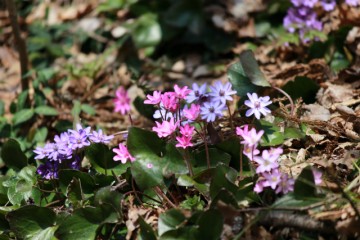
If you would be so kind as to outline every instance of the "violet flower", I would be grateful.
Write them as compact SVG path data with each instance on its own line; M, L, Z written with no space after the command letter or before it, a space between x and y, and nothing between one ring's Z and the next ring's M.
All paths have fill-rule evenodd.
M212 97L211 100L215 102L218 101L220 102L225 105L227 100L231 101L234 99L230 96L237 93L236 91L232 90L232 84L229 82L228 82L224 84L223 85L221 81L216 81L214 85L215 86L210 86L211 92L208 94Z
M217 117L222 117L223 115L223 111L225 108L225 104L224 104L220 102L205 102L201 108L201 118L207 121L208 122L213 122L215 121Z
M249 94L251 93L247 93L249 100L247 100L243 103L246 105L251 109L247 110L246 115L248 117L254 114L257 119L260 119L261 114L263 114L265 117L268 113L272 112L266 107L272 103L269 96L261 97L259 98L257 94L255 93Z

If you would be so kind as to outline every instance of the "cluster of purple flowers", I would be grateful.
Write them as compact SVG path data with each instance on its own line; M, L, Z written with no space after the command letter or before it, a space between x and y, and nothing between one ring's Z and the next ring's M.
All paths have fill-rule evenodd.
M44 147L37 147L34 151L36 160L41 160L45 159L46 162L38 167L37 172L40 175L44 178L47 179L57 178L57 174L60 167L75 169L79 169L81 160L77 154L82 149L92 143L101 143L108 144L114 136L109 136L105 135L101 129L97 131L91 131L91 127L83 128L80 123L76 125L76 130L69 130L54 137L54 142L46 143Z
M290 9L289 7L287 14L284 19L283 22L284 27L291 33L298 32L301 40L306 43L312 39L307 34L311 31L321 31L323 26L321 21L318 18L315 8L317 5L322 7L326 11L333 11L336 7L336 0L290 0L293 5ZM346 0L345 3L351 6L359 6L360 2L359 0Z
M154 91L152 95L147 95L147 99L143 102L146 104L151 104L158 107L153 116L155 119L159 119L153 129L161 138L170 136L178 131L180 133L176 138L177 142L176 147L186 148L192 146L191 140L195 128L189 124L198 121L213 122L218 118L223 116L223 113L226 108L226 102L233 100L232 95L236 94L236 91L232 90L232 86L230 82L223 83L220 81L216 81L213 86L210 86L210 91L208 91L207 84L199 85L195 83L192 86L192 90L185 86L181 88L177 85L174 86L174 91L162 93L159 91Z

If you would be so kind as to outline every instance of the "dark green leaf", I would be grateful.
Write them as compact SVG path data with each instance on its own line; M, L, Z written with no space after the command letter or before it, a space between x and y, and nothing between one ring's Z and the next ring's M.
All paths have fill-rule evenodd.
M113 191L109 185L108 187L104 187L100 189L96 192L94 202L95 202L95 206L100 206L105 204L111 206L113 209L117 214L117 218L120 219L122 218L122 212L121 201L123 197L123 195L118 192L114 190Z
M316 197L316 189L314 180L314 176L312 170L310 166L309 166L305 168L304 168L298 177L295 182L294 189L294 195L296 199L305 199L307 198Z
M210 164L211 167L216 167L217 165L222 164L229 165L229 164L231 157L230 155L218 149L214 148L208 148L209 152ZM193 158L190 161L193 167L193 170L195 175L207 169L207 166L206 151L204 150L194 154Z
M14 114L13 117L12 121L14 125L18 125L31 119L34 115L34 109L22 109Z
M29 205L30 206L25 206L9 213L6 216L12 230L15 234L17 238L25 239L40 240L47 240L53 239L54 233L56 229L55 222L56 216L54 212L48 208L40 207Z
M94 164L104 169L111 169L117 166L122 163L114 161L113 158L115 155L115 153L109 149L106 145L99 143L95 143L93 144L92 144L86 148L85 153L86 157L89 159L91 164L94 165Z
M138 186L142 189L144 189L159 185L163 183L163 178L161 160L161 155L165 153L165 149L163 149L165 145L164 141L158 138L155 133L144 130L137 128L134 127L130 128L128 137L127 144L129 151L136 159L134 163L132 164L131 169L132 174ZM152 168L148 168L148 164L152 164L154 166Z
M239 61L236 63L232 64L229 68L227 72L228 77L233 86L233 88L237 91L237 95L241 97L246 96L247 93L257 92L260 88L260 87L255 85L251 82L250 78L246 76L242 66Z
M252 51L250 50L245 50L247 51L243 51L240 55L240 62L242 66L246 76L251 80L252 84L262 87L270 87L269 83L262 72L261 71Z
M140 235L142 240L156 240L157 238L155 233L152 227L148 224L145 221L141 216L139 216L138 221L139 221L140 229Z
M40 115L51 116L56 116L58 115L58 111L54 108L49 106L40 106L35 108L35 112Z
M294 193L289 193L282 197L276 200L276 202L271 206L275 208L279 207L281 208L286 207L295 208L293 207L298 207L298 208L310 206L314 204L325 200L322 198L310 198L298 199L295 195Z
M0 116L3 116L5 112L5 106L4 102L0 100Z
M92 194L94 193L95 185L94 179L88 174L87 173L76 170L70 169L63 169L59 171L59 179L60 187L63 193L65 193L67 189L68 186L73 179L74 178L76 178L80 180L84 195L85 194Z
M166 212L161 214L159 218L158 225L158 235L160 236L164 234L165 232L176 229L183 224L186 220L186 218L180 210L176 209L171 209Z
M10 139L3 145L1 153L1 157L5 163L9 168L13 168L14 170L18 171L27 165L27 158L23 152L22 151L18 142L14 139Z
M233 169L224 165L219 165L214 172L214 176L211 180L210 187L210 194L211 198L214 198L218 193L221 189L225 189L235 194L237 190L237 187L234 182L236 178L237 174L237 172Z
M77 178L74 177L70 183L69 184L67 188L66 194L68 199L72 204L72 205L74 208L78 208L82 206L85 199L82 189L81 185L81 181Z
M154 105L144 104L144 99L138 96L137 96L134 101L133 103L138 112L142 115L149 119L153 119L153 113L155 112L155 108L152 106Z
M104 218L103 213L100 208L86 207L75 210L73 214L68 216L64 220L60 225L54 235L59 239L64 240L73 240L75 239L80 240L84 240L95 239L97 230L99 226L102 222Z
M161 236L160 237L159 239L162 240L181 240L198 239L197 236L198 230L196 226L186 226L180 228L168 231Z
M222 232L224 220L222 215L219 211L214 209L210 209L202 214L198 221L199 229L198 239L216 240L220 239L221 234Z
M305 77L303 77L297 76L294 81L291 81L286 84L282 89L286 92L294 99L300 98L301 97L304 101L304 102L308 104L316 102L315 101L316 93L317 93L319 89L319 85L314 81L312 79Z

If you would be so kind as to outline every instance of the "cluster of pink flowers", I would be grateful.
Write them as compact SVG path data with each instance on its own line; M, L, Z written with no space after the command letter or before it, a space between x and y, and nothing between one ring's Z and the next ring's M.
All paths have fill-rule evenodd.
M247 156L249 160L256 163L256 173L259 174L259 178L253 190L258 193L262 192L264 188L269 187L277 193L283 193L285 194L294 190L294 186L295 180L286 173L282 173L279 168L279 158L283 151L281 147L275 148L271 148L268 150L263 150L260 155L260 150L257 148L261 138L264 133L263 129L257 132L255 128L252 128L250 131L248 125L244 125L244 126L236 128L236 134L242 138L241 142L244 146L243 154ZM313 169L315 184L321 184L321 172Z
M207 122L213 122L218 118L223 116L223 113L226 108L226 102L233 100L232 95L236 94L236 91L232 90L232 85L228 82L224 84L220 81L216 81L210 88L211 91L209 93L206 84L200 86L195 83L192 85L192 89L190 89L186 86L182 87L175 85L173 91L162 93L159 91L154 91L152 95L147 95L147 99L143 103L154 105L158 108L153 115L154 118L160 120L155 122L156 126L151 129L161 138L172 136L177 142L176 147L185 148L193 146L192 139L196 127L190 125L194 122L204 121Z

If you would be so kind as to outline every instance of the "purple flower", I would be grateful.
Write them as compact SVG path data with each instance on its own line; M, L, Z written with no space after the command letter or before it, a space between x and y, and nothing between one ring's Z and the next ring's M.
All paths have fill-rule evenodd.
M186 99L187 103L191 103L195 101L196 102L201 102L208 97L206 92L207 88L207 86L208 85L204 84L199 87L199 85L195 83L193 83L192 86L192 91L187 95L185 99Z
M246 105L251 109L247 110L246 115L248 117L254 114L257 119L260 119L261 114L263 114L265 116L269 113L271 112L266 106L270 105L272 103L269 96L261 97L259 98L257 94L255 93L249 94L251 93L247 93L249 100L247 100L243 103Z
M259 165L256 170L256 173L260 173L269 172L274 169L278 168L279 166L278 161L277 163L278 156L274 155L273 155L267 150L263 150L262 155L260 156L254 156L254 161L258 163Z
M35 157L35 159L40 160L38 159L43 159L49 156L50 153L49 146L46 146L50 143L47 144L43 147L36 147L34 151L33 152L37 154Z
M294 179L289 177L288 174L284 174L284 172L281 176L281 180L277 187L275 192L277 193L281 193L286 194L286 193L294 191L294 185L295 181Z
M319 0L291 0L291 1L293 5L298 7L301 6L306 6L312 8L313 8L318 1Z
M268 186L272 188L272 189L276 189L276 188L281 181L281 177L282 175L279 171L278 169L275 169L271 172L267 172L263 173L263 177L265 178L265 182L263 184L264 187L268 187Z
M57 179L58 177L59 163L57 162L49 162L49 161L44 164L39 165L38 169L37 167L37 172L42 178L47 179Z
M106 144L110 143L110 141L115 137L112 135L108 136L104 134L103 133L102 129L97 130L99 131L93 131L89 138L90 138L90 140L96 143L102 143Z
M86 146L89 146L90 144L90 143L88 139L88 135L87 131L81 129L77 131L73 130L69 130L69 131L71 134L70 139L70 143L71 147L73 150L80 149Z
M252 161L254 156L257 156L260 152L256 147L256 145L252 146L250 146L246 144L244 146L243 153L248 159Z
M359 5L360 3L360 1L358 0L345 0L345 3L351 6L355 7Z
M201 118L206 120L208 122L214 122L217 117L222 117L223 115L223 113L222 113L226 105L220 102L205 102L201 108Z
M227 99L228 100L231 101L234 99L230 96L237 93L236 91L232 90L232 84L229 82L228 82L223 85L221 81L216 81L214 85L215 86L210 86L211 92L208 94L213 98L210 100L215 102L218 101L224 104L226 104Z
M327 11L331 11L335 9L336 5L336 0L321 0L321 4L324 10Z
M289 8L286 16L283 21L283 24L286 29L291 33L298 31L301 39L304 42L311 40L306 37L307 33L313 30L321 31L322 29L322 22L321 22L317 19L317 15L315 11L311 8L307 6L303 5L300 5L296 7Z

